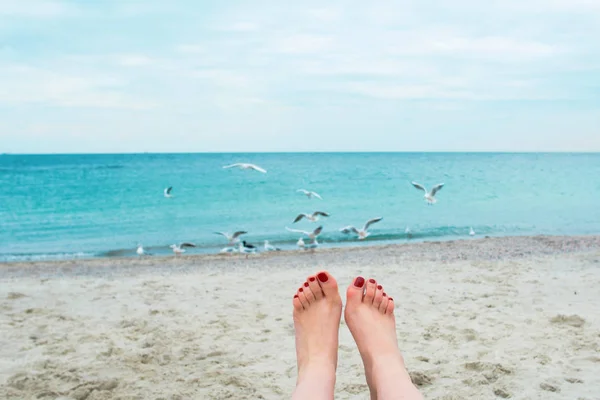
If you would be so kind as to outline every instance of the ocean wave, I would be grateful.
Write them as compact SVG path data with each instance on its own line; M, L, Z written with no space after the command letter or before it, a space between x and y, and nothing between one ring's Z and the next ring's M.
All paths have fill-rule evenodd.
M68 260L77 259L94 258L98 256L98 253L84 252L77 252L73 253L48 253L26 254L0 254L0 262L15 262L38 261L47 261Z
M0 167L0 173L45 173L57 171L64 171L75 170L79 171L86 170L116 170L125 168L125 166L118 164L96 165L81 165L75 164L73 165L40 166L26 166L20 165L5 167Z

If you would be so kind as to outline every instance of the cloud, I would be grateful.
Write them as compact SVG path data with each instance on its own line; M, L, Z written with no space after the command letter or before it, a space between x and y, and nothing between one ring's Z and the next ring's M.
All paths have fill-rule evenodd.
M41 0L30 0L26 1L14 0L3 0L0 4L0 16L11 17L40 18L52 18L69 16L73 16L77 15L77 9L63 1Z
M294 35L286 36L274 40L273 46L272 50L277 53L288 54L309 54L320 53L332 49L334 44L334 39L330 36L304 34L298 34Z

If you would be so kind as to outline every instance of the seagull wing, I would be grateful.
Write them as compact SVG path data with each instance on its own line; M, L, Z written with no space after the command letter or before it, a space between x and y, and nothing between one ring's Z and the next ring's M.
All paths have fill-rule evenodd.
M431 189L431 196L435 196L436 193L440 190L441 190L444 185L444 183L442 183L435 186Z
M313 217L320 216L327 217L331 216L328 213L320 211L317 211L313 213Z
M358 230L353 226L347 226L347 227L340 229L340 233L341 232L345 234L348 234L352 232L358 234Z
M295 219L293 222L293 223L297 223L298 222L304 218L307 218L307 215L305 214L299 214Z
M365 231L369 230L368 229L371 225L381 221L384 218L382 217L376 217L378 218L374 218L366 222L366 223L363 229Z
M248 164L248 167L262 173L266 173L268 172L264 169L256 165L252 164Z
M180 249L181 248L190 247L196 247L195 244L186 242L179 244Z
M311 235L310 234L310 232L305 231L301 230L293 229L286 227L285 229L290 232L299 233L303 234L307 236Z
M223 166L224 169L232 168L234 167L238 167L242 165L239 163L234 163L236 164L226 165L228 166Z
M302 193L306 195L309 193L307 190L303 189L301 189L297 190L298 193Z
M167 188L164 191L164 193L168 195L169 193L170 195L173 188L172 186Z
M316 197L317 198L322 200L322 198L319 194L315 192L311 192L312 196Z
M246 231L238 231L234 233L231 238L234 239L235 239L244 234L248 234L247 233Z
M411 182L414 187L425 192L427 192L425 188L425 187L418 183L413 181L414 182Z
M314 230L312 234L316 237L316 236L320 235L323 229L323 226L320 226L318 227Z
M229 234L222 232L214 232L214 234L221 235L228 239L229 241L230 237Z

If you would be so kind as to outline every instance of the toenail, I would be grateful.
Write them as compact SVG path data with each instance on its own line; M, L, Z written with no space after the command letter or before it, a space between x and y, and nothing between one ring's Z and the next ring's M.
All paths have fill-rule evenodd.
M390 297L389 300L392 301L393 301L393 298Z
M382 285L378 285L377 288L378 290L382 290Z
M319 273L317 276L319 280L319 281L324 283L328 281L328 277L327 274L322 272L323 273Z
M373 284L377 282L373 279L369 279L369 282Z
M384 292L383 295L385 297L388 295Z
M299 292L303 292L303 288L299 288L298 292L299 290Z
M304 287L308 287L309 286L308 282L305 282L304 285Z
M358 288L362 288L364 284L365 281L364 278L359 276L355 279L354 286Z
M298 295L294 295L294 298L299 298L299 296Z
M309 280L310 282L314 282L316 280L315 277L310 277Z

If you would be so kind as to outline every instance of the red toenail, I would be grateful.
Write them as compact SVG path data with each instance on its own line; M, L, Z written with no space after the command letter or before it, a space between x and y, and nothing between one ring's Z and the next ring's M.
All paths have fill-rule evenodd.
M310 277L309 280L311 282L313 282L317 279L314 277Z
M373 284L377 282L373 279L369 279L369 282Z
M303 292L303 288L299 288L298 292L299 290L299 292Z
M355 287L362 288L364 284L365 281L364 278L359 276L359 277L356 278L354 284Z
M320 282L324 283L328 281L328 277L327 274L322 272L323 273L319 273L317 276Z
M294 298L299 298L299 296L298 295L294 295Z
M383 295L385 297L388 295L384 292Z
M393 298L390 297L389 300L392 301L393 301Z
M304 287L308 287L309 286L308 282L305 282L304 285Z
M378 290L382 290L382 285L378 285L377 288Z

